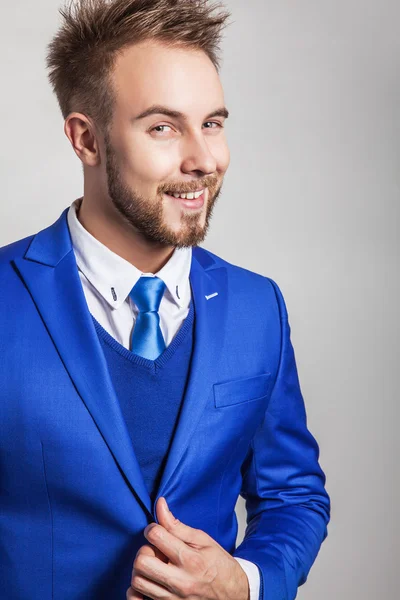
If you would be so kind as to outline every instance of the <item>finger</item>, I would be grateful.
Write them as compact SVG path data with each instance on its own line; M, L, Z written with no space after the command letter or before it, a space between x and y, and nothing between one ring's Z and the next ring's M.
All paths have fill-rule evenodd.
M181 540L168 531L162 526L159 524L153 524L145 528L144 533L147 540L167 557L174 565L182 565L182 557L190 548Z
M127 591L126 596L126 600L144 600L145 597L140 593L136 591L130 587Z
M151 599L158 598L156 599L169 598L171 594L170 589L163 586L144 576L137 573L133 577L131 583L131 589L135 592L133 593L139 594L139 600L146 599L147 596Z
M171 563L165 564L155 557L148 556L141 554L135 558L132 574L131 586L134 587L134 580L135 576L141 576L155 583L159 584L170 591L178 594L182 580L183 572L181 568Z
M154 557L154 556L160 560L165 563L168 563L169 561L168 557L160 550L155 546L151 545L143 545L139 550L136 555L137 557L139 553L142 553L148 556L150 556Z
M170 561L168 557L159 549L156 546L152 546L153 551L154 549L155 557L163 562L163 563L168 564L170 563Z
M156 508L158 521L165 529L186 543L198 548L209 545L212 538L205 532L199 529L193 528L183 523L173 515L169 508L166 500L164 497L160 497L157 502Z
M145 545L140 548L136 555L135 560L139 554L143 554L150 557L156 557L160 560L164 562L168 559L155 547L149 545ZM126 591L126 600L148 600L148 598L131 587ZM133 566L131 577L131 582L135 573L135 569Z
M134 590L130 587L127 591L126 598L126 600L153 600L148 596Z

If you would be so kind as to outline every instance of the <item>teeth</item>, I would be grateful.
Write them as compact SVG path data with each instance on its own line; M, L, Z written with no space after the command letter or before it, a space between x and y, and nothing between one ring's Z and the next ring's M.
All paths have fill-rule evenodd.
M197 192L185 193L170 193L170 195L172 195L176 198L188 199L192 199L200 197L204 192L204 190L201 190Z

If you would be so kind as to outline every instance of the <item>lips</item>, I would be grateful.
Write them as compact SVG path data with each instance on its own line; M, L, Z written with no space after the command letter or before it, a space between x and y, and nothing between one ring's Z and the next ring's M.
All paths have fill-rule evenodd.
M196 200L196 198L192 199L175 198L175 197L166 192L165 195L171 199L176 202L178 202L186 208L193 209L198 209L203 207L205 199L206 191L204 191L204 193L200 195Z
M166 191L165 193L168 195L176 197L175 194L179 194L179 195L183 194L187 195L188 194L198 194L199 192L203 192L204 194L205 188L200 188L196 190L184 191L186 192L178 191L177 192L171 191Z

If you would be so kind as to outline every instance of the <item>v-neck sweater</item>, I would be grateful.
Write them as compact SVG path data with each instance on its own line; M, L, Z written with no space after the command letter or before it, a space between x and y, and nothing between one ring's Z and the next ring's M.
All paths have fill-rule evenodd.
M103 328L92 315L93 321L107 362L110 375L144 480L153 503L154 502L178 419L185 392L189 374L193 345L194 313L194 304L191 300L188 315L169 346L154 360L142 357L126 349Z

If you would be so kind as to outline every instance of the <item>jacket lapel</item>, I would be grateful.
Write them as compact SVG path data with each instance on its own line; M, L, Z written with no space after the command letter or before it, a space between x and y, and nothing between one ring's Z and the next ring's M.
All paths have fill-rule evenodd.
M127 430L99 340L89 311L80 280L67 222L68 207L53 225L39 232L33 239L24 257L15 259L14 263L26 285L76 389L86 406L101 434L133 491L147 511L155 518L155 504L153 506ZM187 388L177 427L160 483L158 497L162 495L182 457L203 411L211 388L217 377L218 358L223 344L224 326L227 302L226 267L215 268L215 262L211 255L201 248L193 247L190 277L191 288L195 311L194 346Z
M218 360L223 346L227 305L227 272L225 267L214 268L215 262L211 255L199 247L193 247L190 277L190 280L195 311L194 345L188 383L178 423L162 476L156 500L165 494L167 486L189 443L204 409L212 386L218 379Z
M66 219L67 208L56 223L36 235L24 257L15 259L15 264L28 289L50 335L78 393L81 397L110 450L132 489L148 512L151 513L151 502L120 408L104 356L86 301L80 280Z

